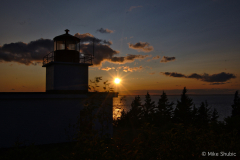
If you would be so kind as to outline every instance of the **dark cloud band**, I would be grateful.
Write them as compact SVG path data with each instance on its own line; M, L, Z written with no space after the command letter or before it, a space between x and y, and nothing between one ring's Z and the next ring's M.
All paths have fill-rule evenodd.
M10 62L16 62L21 63L27 65L36 65L36 63L41 63L44 56L50 52L53 51L53 40L47 39L39 39L37 40L29 42L31 43L16 42L18 43L5 44L2 46L0 46L0 63L1 61ZM93 65L98 66L102 64L102 62L107 61L114 63L121 63L121 64L134 62L133 61L136 59L143 59L149 56L147 55L132 55L130 54L124 57L117 57L115 56L119 54L119 51L114 50L109 46L113 43L110 41L102 40L94 37L94 36L89 33L82 34L78 33L77 33L73 36L75 36L81 39L81 43L80 50L83 53L88 54L92 54L93 52L93 39L94 41L94 54Z
M11 62L15 62L22 63L26 65L34 64L33 61L42 61L43 56L44 56L48 53L53 50L53 41L49 39L39 39L35 41L31 41L30 43L17 42L17 43L4 44L1 48L0 46L0 61Z
M222 72L221 73L209 75L210 74L205 73L201 75L196 73L194 73L188 76L180 73L172 72L162 72L159 74L161 74L172 77L178 77L191 78L200 80L206 82L212 82L213 85L226 84L223 82L225 82L231 79L236 78L236 76L234 74ZM216 83L213 83L214 82Z

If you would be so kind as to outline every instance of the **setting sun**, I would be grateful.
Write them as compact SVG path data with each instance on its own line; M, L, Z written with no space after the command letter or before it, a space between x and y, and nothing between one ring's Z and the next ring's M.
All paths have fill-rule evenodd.
M121 80L119 78L115 78L114 82L117 84L119 84Z

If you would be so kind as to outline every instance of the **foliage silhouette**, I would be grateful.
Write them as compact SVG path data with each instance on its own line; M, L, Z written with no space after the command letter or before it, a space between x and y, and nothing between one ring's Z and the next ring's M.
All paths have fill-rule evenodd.
M90 83L88 87L89 91L95 92L99 92L98 89L100 87L99 84L102 79L101 75L100 77L95 77L94 80L90 80ZM103 91L108 92L114 92L114 88L110 87L110 84L112 84L108 82L108 80L104 82L103 81L104 88L103 86Z

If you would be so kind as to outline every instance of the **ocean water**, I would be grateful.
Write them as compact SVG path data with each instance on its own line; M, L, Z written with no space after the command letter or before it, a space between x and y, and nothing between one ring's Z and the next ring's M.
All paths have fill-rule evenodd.
M223 121L226 117L231 115L231 111L232 111L231 105L233 104L234 96L235 95L187 95L194 100L193 101L193 102L197 108L200 107L201 102L205 102L207 100L209 107L213 110L215 107L218 112L219 116L218 120L221 121ZM120 116L121 115L120 112L124 109L125 111L129 111L130 110L132 101L133 101L136 96L132 96L126 95L128 96L117 96L119 97L113 99L113 117L114 119ZM181 96L179 95L167 95L169 102L174 102L173 108L174 107L175 108L178 99L180 101ZM155 102L156 105L158 101L160 97L160 96L150 95L153 102L154 100ZM146 103L145 102L145 96L143 95L141 96L140 96L142 104Z

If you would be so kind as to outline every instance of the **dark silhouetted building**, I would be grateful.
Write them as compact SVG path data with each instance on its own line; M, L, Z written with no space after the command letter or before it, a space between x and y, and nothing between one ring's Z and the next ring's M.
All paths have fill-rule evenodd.
M117 92L88 92L88 67L92 65L93 54L80 53L80 39L69 34L69 30L65 30L65 34L58 36L54 38L54 50L48 54L43 58L43 67L46 67L46 92L0 92L0 125L1 129L0 134L0 148L11 147L17 142L26 145L34 143L36 145L43 144L67 142L71 141L77 131L76 125L81 111L85 103L90 101L95 103L100 107L93 113L99 113L104 108L107 112L108 121L103 123L109 127L103 132L112 135L113 131L112 124L112 117L113 97L117 97ZM101 129L101 124L97 121L95 121L95 129ZM99 106L104 106L103 108Z

